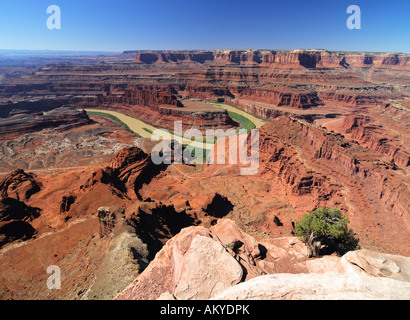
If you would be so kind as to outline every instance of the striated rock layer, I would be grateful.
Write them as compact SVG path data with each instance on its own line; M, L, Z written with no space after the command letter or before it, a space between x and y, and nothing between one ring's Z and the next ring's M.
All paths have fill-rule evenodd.
M49 128L55 128L59 127L60 130L65 130L89 124L92 122L84 111L78 111L69 107L62 107L53 110L45 114L41 113L37 114L27 114L15 115L6 119L0 119L0 130L1 128L0 137L1 139L12 138L28 133L38 131Z
M403 54L365 53L333 52L322 50L298 50L286 51L264 50L216 50L212 51L162 51L142 52L136 53L135 62L147 64L158 63L206 63L212 62L240 64L283 65L287 67L291 66L296 67L317 68L355 66L356 67L367 67L371 66L386 67L396 66L402 68L409 68L409 59L407 55Z

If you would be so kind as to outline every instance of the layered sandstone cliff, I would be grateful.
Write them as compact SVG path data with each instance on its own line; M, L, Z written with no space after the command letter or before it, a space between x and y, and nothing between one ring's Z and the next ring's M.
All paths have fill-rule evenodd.
M240 92L239 98L244 99L251 99L255 101L265 102L279 107L282 106L286 106L294 108L308 108L317 106L323 104L315 91L310 91L301 89L289 88L277 86L269 86L271 87L259 88L247 88Z
M343 125L343 128L346 133L350 134L351 138L370 148L388 156L392 159L394 163L402 167L406 167L410 165L410 153L392 141L385 137L380 129L382 128L380 125L374 124L369 116L359 115L350 115L345 118Z
M38 113L23 113L17 114L9 118L3 119L0 118L0 126L1 130L0 135L1 139L8 139L23 135L30 132L34 132L49 128L59 128L59 130L65 130L81 126L92 123L92 122L84 111L78 111L69 107L62 107L60 108L54 109L47 113L43 114L42 112Z
M119 103L133 105L143 105L153 107L157 107L161 105L166 105L178 107L183 107L183 104L178 100L176 96L176 92L169 86L152 86L142 85L140 86L131 86L125 89L124 93L118 96L109 94L103 99L105 103Z
M387 54L383 53L365 53L343 52L334 52L323 50L300 50L286 51L264 50L215 50L213 51L162 51L140 52L136 53L136 58L134 62L147 64L158 63L207 63L212 62L234 64L252 64L271 65L291 67L319 68L338 67L393 67L406 70L410 67L410 60L407 55L396 53Z

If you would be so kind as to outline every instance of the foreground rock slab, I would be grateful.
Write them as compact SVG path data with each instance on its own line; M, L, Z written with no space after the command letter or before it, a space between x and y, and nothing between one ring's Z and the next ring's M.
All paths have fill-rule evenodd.
M297 238L285 237L260 242L244 232L230 219L221 219L208 230L202 226L185 228L167 242L143 272L125 289L115 297L119 300L150 300L154 299L169 300L201 300L212 299L231 300L266 299L270 300L283 299L287 300L346 299L354 299L365 300L369 299L404 300L410 299L410 284L408 280L410 259L406 257L375 252L364 249L349 252L342 257L332 255L314 259L306 259L306 247Z
M141 275L115 298L119 300L128 299L134 300L157 299L164 293L181 300L190 299L207 299L240 282L243 274L241 266L221 243L212 239L209 231L202 227L189 227L183 229L179 234L167 242L163 249L159 251L154 260Z
M317 274L311 274L274 274L257 277L232 287L214 297L213 300L316 300L320 299L335 300L351 300L356 299L363 300L384 299L393 300L410 300L410 283L389 279L356 274L327 273Z
M402 281L410 282L410 258L402 256L375 252L364 249L360 250L347 252L341 259L346 266L346 262L358 271L364 272L371 276L380 277L385 277Z
M213 296L216 292L221 292L235 284L240 282L243 274L241 266L236 261L226 250L223 245L207 237L201 236L197 236L193 238L190 248L183 257L184 263L176 265L175 278L177 284L175 290L175 297L185 300L190 299L207 299Z

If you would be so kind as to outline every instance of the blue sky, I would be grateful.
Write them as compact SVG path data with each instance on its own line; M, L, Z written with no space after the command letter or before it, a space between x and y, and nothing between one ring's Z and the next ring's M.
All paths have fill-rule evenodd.
M254 1L244 0L110 0L0 0L0 49L96 50L101 51L180 49L278 49L317 48L332 50L361 51L382 51L410 53L410 0L321 0L317 1L285 0ZM350 30L346 27L347 7L354 4L361 8L361 30ZM46 11L49 5L58 5L61 9L61 30L49 30L46 26L48 15Z

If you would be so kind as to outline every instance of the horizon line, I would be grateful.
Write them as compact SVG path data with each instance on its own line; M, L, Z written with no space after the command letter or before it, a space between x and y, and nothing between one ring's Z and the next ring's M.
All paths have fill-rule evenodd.
M0 47L0 52L4 51L17 52L22 52L26 51L36 53L43 52L47 52L54 53L52 52L71 53L94 53L117 54L131 53L136 52L136 53L149 52L167 52L178 51L182 52L207 51L269 51L296 51L298 50L311 51L344 52L367 53L383 53L400 54L404 54L409 55L410 53L397 51L378 51L356 50L333 50L321 48L306 48L284 49L251 48L241 49L229 48L207 49L138 49L116 50L84 50L62 49L1 49Z

